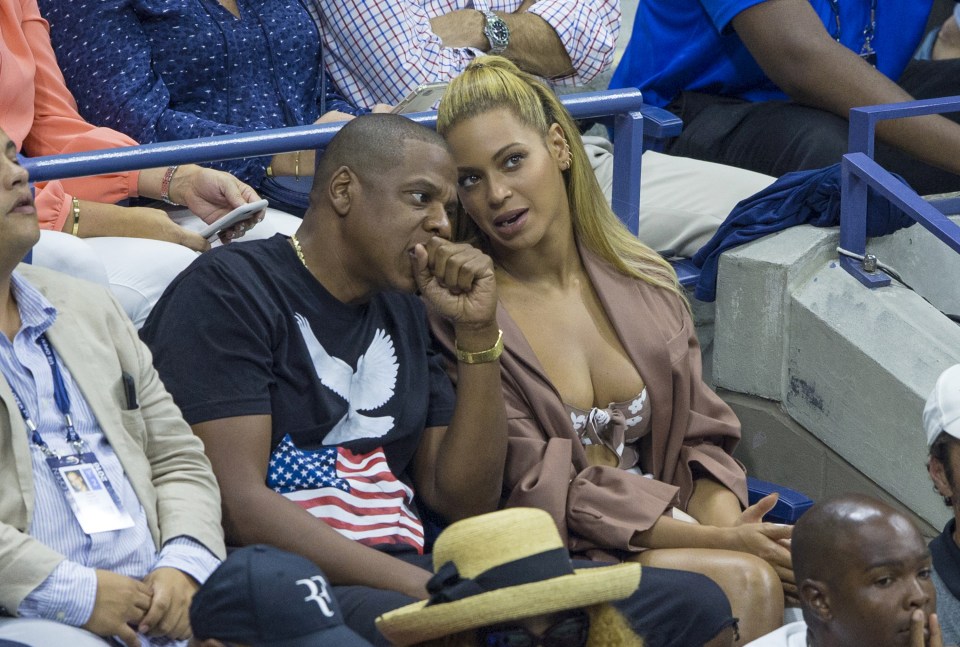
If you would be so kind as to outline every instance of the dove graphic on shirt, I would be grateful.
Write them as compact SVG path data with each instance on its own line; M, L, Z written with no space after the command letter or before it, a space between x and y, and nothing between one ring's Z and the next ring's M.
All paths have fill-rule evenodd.
M394 416L369 416L359 412L374 410L388 402L394 396L398 370L398 363L392 338L383 330L377 329L367 350L358 358L356 370L342 360L327 353L313 332L307 320L300 313L295 313L295 318L321 383L347 401L348 410L323 440L324 445L336 445L359 439L379 438L387 434L394 426Z

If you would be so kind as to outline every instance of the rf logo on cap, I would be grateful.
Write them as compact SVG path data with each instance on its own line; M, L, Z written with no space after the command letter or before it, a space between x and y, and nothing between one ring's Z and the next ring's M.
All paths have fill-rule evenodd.
M370 643L344 625L334 589L314 563L304 557L264 545L253 545L235 550L194 595L190 610L190 620L195 642L201 647L223 647L223 642L261 647L317 647L323 645L342 647L374 647ZM315 602L322 613L313 613L311 601ZM307 587L309 594L304 598L302 585ZM308 613L304 613L303 602L309 606Z
M326 582L322 576L315 575L310 578L298 580L296 585L304 585L308 587L311 593L303 599L305 602L310 601L315 601L325 616L330 617L334 617L334 611L330 608L331 596L327 589Z

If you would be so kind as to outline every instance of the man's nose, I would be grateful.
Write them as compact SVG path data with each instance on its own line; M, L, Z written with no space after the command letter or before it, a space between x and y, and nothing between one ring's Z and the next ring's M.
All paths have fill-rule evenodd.
M444 205L438 203L430 209L429 215L425 221L425 228L436 236L446 239L450 239L452 230L449 216Z

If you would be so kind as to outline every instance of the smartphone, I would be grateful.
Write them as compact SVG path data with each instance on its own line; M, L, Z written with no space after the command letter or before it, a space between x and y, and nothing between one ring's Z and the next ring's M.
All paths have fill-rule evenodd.
M199 232L202 237L209 240L216 238L222 231L239 222L247 219L251 217L268 206L268 201L264 199L243 205L226 214Z
M447 82L437 82L433 83L422 84L404 98L399 104L395 106L391 112L395 114L402 114L427 111L432 110L444 95L447 86Z

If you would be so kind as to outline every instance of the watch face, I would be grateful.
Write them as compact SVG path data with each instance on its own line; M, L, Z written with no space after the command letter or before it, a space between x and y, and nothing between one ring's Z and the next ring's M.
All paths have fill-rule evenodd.
M509 37L509 31L505 24L500 19L498 21L492 24L491 27L492 40L504 43L506 43Z
M491 12L486 15L487 20L484 32L490 44L491 48L490 52L495 54L500 53L505 50L509 42L510 33L507 25L502 19Z

